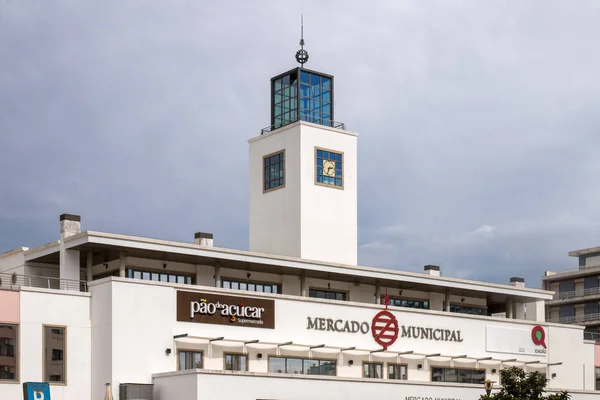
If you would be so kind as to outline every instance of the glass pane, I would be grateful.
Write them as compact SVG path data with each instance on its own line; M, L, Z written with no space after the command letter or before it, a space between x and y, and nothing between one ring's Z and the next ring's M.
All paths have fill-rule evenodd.
M320 86L320 76L319 76L315 74L311 74L310 77L310 84L314 86Z
M44 377L45 381L54 382L65 382L65 377L66 373L65 368L66 353L65 334L65 328L55 327L44 327Z
M185 277L180 275L181 276L177 276L177 283L185 283Z
M18 380L18 349L17 345L18 337L18 329L17 325L7 324L0 324L0 380Z
M320 375L319 370L319 364L318 360L315 360L305 359L303 369L304 367L304 374L313 375Z
M319 88L320 87L312 87L310 88L311 94L310 92L311 98L319 98L320 100L321 92Z
M271 293L272 289L272 286L264 286L264 291L267 293Z
M159 279L159 274L157 273L152 273L151 276L151 280L156 281L160 280Z
M186 353L184 352L180 352L179 355L179 370L185 370L186 368L185 359L186 361Z
M275 90L280 90L282 86L282 81L281 79L277 79L275 82Z
M290 77L291 76L287 75L282 78L282 84L285 88L285 86L289 86L290 84Z
M323 77L321 83L323 89L331 89L331 80L328 78Z
M127 278L133 278L133 270L131 269L127 269Z
M244 372L248 370L247 365L247 356L245 355L239 355L238 358L238 364L237 369L238 371L242 371Z
M193 353L193 362L192 367L195 369L201 369L202 367L202 353Z
M225 369L228 370L233 370L233 366L232 355L226 354L225 357Z
M457 382L460 383L471 383L472 373L471 375L471 370L456 369Z
M443 374L444 376L443 369L441 368L432 368L432 381L436 381L441 382L443 381Z
M322 101L327 102L331 102L331 92L327 91L322 91L321 96Z
M320 375L326 375L335 376L336 374L336 363L333 361L320 361L320 366L319 371L320 369Z
M256 287L256 291L261 292L265 291L264 290L264 288L262 284L257 284Z
M134 271L134 274L133 275L134 279L141 279L141 272L139 271Z
M232 282L231 284L231 288L234 289L239 289L239 282Z
M248 288L248 284L246 283L240 283L240 289L243 290L247 290Z
M251 291L256 291L256 287L255 284L251 283L249 283L248 286L248 290Z
M176 276L174 275L169 275L169 282L172 283L176 283Z
M302 84L300 90L300 96L306 98L310 97L310 86Z
M291 358L287 358L286 361L286 373L291 374L301 374L303 373L303 369L302 364L303 364L302 359Z
M272 292L275 293L279 293L278 287L277 285L273 285L272 288Z
M224 288L229 289L231 288L231 284L230 281L224 280L226 281L222 281L222 287Z
M483 383L485 380L485 371L483 370L473 370L472 373L472 382L470 383L479 384L483 384Z
M285 373L285 358L275 357L270 357L269 360L269 372L276 373Z
M160 274L160 281L162 282L166 282L168 281L168 277L167 274Z
M306 72L302 71L301 74L301 83L309 83L309 74Z

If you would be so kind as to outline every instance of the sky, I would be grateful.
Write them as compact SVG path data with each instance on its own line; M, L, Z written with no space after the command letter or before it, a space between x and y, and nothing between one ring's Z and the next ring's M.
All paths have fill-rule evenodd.
M443 276L508 283L511 276L525 277L527 287L540 287L543 272L576 268L578 259L568 256L568 251L600 245L600 51L600 1L507 0L373 1L162 1L0 0L0 252L21 246L34 247L58 239L60 213L81 214L82 229L189 242L197 231L214 232L216 247L248 249L248 140L269 124L269 78L296 66L294 55L298 48L300 13L304 15L304 36L310 57L306 67L335 75L335 117L358 135L358 181L359 264L419 272L428 264L440 265Z

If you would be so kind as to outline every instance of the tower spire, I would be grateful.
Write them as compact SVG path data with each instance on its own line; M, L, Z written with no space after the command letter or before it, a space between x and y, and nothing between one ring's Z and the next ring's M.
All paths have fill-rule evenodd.
M297 62L301 64L301 69L308 60L310 58L308 53L303 47L305 43L303 37L303 14L301 14L301 38L299 43L301 47L301 49L297 51L295 57Z

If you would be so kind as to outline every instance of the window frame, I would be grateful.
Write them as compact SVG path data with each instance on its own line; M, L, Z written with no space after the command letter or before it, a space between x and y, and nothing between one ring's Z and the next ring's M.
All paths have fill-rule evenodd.
M262 171L262 184L263 194L271 192L276 190L286 188L286 166L287 158L285 148L280 150L279 150L263 156L262 161L261 167ZM265 165L265 160L269 158L282 153L283 157L282 167L283 175L283 184L272 188L267 189L265 188L266 184Z
M398 296L388 296L390 300L390 302L389 306L393 307L404 308L416 309L423 310L430 310L431 308L431 301L428 299L421 299L408 297ZM392 305L393 300L408 301L418 302L423 303L427 302L427 308L417 307L411 307L393 304ZM380 299L380 303L378 304L384 305L383 301L386 295L382 295Z
M362 378L371 379L385 379L386 372L385 364L384 362L364 361L362 363ZM378 378L374 377L369 377L365 376L365 366L366 364L377 365L381 366L381 377Z
M15 369L15 379L0 379L0 384L20 384L21 372L20 355L20 351L21 327L19 323L9 322L4 322L0 321L0 325L10 325L16 327L15 348L14 352L15 354L15 360L16 364Z
M315 287L309 286L308 293L308 298L319 299L319 300L338 301L349 301L349 291L345 290L329 289L319 287ZM340 300L336 299L331 299L315 297L310 296L310 294L311 290L315 291L319 291L335 293L340 293L344 295L344 299Z
M256 293L275 294L282 294L282 284L273 282L257 281L252 280L235 278L225 277L221 277L220 282L220 288L224 289L233 290L238 290L244 292ZM225 289L224 285L224 281L239 283L243 283L247 285L251 284L256 285L262 285L263 287L268 286L270 287L275 286L277 287L277 293L263 291L259 291L255 290L254 291L247 289L234 289L230 287ZM214 277L212 278L216 281Z
M68 330L66 325L42 324L42 377L43 381L47 382L51 385L62 386L67 386L68 384ZM63 358L63 368L64 378L62 382L56 381L52 381L48 379L50 375L46 376L46 331L47 327L52 333L52 329L63 329L64 331L63 335L64 339Z
M197 353L201 354L201 368L199 368L200 369L204 369L205 363L204 351L203 350L184 348L180 348L182 349L177 349L177 355L176 359L177 367L176 371L183 371L192 370L190 369L180 369L180 355L182 352L185 353ZM191 368L194 369L198 369L198 368Z
M390 363L386 363L386 371L387 373L385 378L387 379L394 380L408 380L409 372L408 364L406 363L400 363L388 362ZM389 375L389 368L390 366L395 367L405 367L405 374L406 378L405 379L399 378L390 378Z
M143 267L131 266L126 266L125 271L125 277L129 279L134 279L149 282L172 283L179 284L192 285L196 285L196 276L195 274L177 271L172 271L164 269L162 270ZM190 278L190 283L186 283L170 282L169 280L165 281L160 280L160 274L161 275L174 276L176 280L180 276L184 278ZM159 280L155 280L151 279L152 274L158 274ZM142 278L136 278L133 274L138 271L141 274ZM144 273L150 273L150 279L144 279L143 276ZM131 277L128 275L131 270Z
M320 186L342 190L344 190L345 186L345 155L343 151L330 149L316 146L314 148L314 159L313 163L314 173L313 172L314 180L314 184ZM318 151L323 151L327 152L341 155L341 186L333 185L328 183L318 182L318 175L317 171L318 165L317 166L318 156Z
M430 365L430 382L450 383L462 385L478 385L484 382L478 383L480 382L475 383L471 382L467 383L463 382L458 382L458 379L455 382L442 380L443 381L434 381L433 376L434 368L444 370L443 378L445 375L445 370L455 370L457 371L462 370L466 370L471 371L471 376L473 371L482 372L484 373L484 381L485 381L487 373L487 369L470 368L460 367L452 367L437 365ZM458 373L456 377L458 378Z
M224 371L245 372L250 372L249 364L250 358L248 353L232 352L223 352L223 369ZM246 357L246 370L227 369L226 356Z
M267 361L267 373L274 374L302 375L303 376L338 376L338 359L307 357L301 357L289 355L269 355ZM280 373L271 371L271 358L276 358L285 359L285 366L287 371L287 359L298 359L302 360L302 369L304 372L304 361L306 360L324 362L329 362L334 364L334 375L310 374L294 374L286 371ZM319 369L321 366L319 363Z

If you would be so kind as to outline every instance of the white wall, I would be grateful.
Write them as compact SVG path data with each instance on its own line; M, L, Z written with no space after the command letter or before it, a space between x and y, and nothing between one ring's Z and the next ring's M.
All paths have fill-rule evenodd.
M90 398L91 369L90 362L90 296L86 293L49 291L41 289L24 288L20 292L20 341L19 345L20 383L29 381L38 382L43 381L42 371L43 347L43 325L66 326L66 358L67 380L67 385L51 384L51 395L54 400L82 399ZM22 399L22 384L0 384L0 399Z
M353 265L357 264L358 239L357 232L357 136L351 132L341 133L342 131L316 127L306 124L301 126L301 145L302 159L301 172L302 198L301 202L302 258L337 263ZM315 184L315 147L325 148L338 152L343 152L343 189L326 187Z
M300 398L309 400L340 399L352 400L377 399L426 400L441 399L479 400L484 391L482 385L459 385L431 383L420 384L397 381L388 381L376 380L368 382L349 379L344 381L317 377L299 376L253 376L223 373L190 372L186 374L159 375L154 378L155 390L155 400L169 400L173 399L184 400L228 400L285 399ZM597 394L571 393L571 400L592 400L597 398ZM196 377L196 382L191 382L188 377Z
M16 249L5 253L0 254L0 273L11 273L23 274L25 261L24 260L24 251L21 249Z
M113 344L113 329L112 314L113 308L112 289L112 285L99 283L101 281L90 283L89 290L92 296L91 307L91 341L92 345L91 352L92 377L91 384L92 400L104 400L105 383L112 382ZM116 390L113 385L113 392Z
M300 257L301 245L300 204L300 130L299 125L292 125L288 127L279 129L274 132L250 140L249 147L249 250L255 252ZM285 149L285 187L263 193L263 156Z

